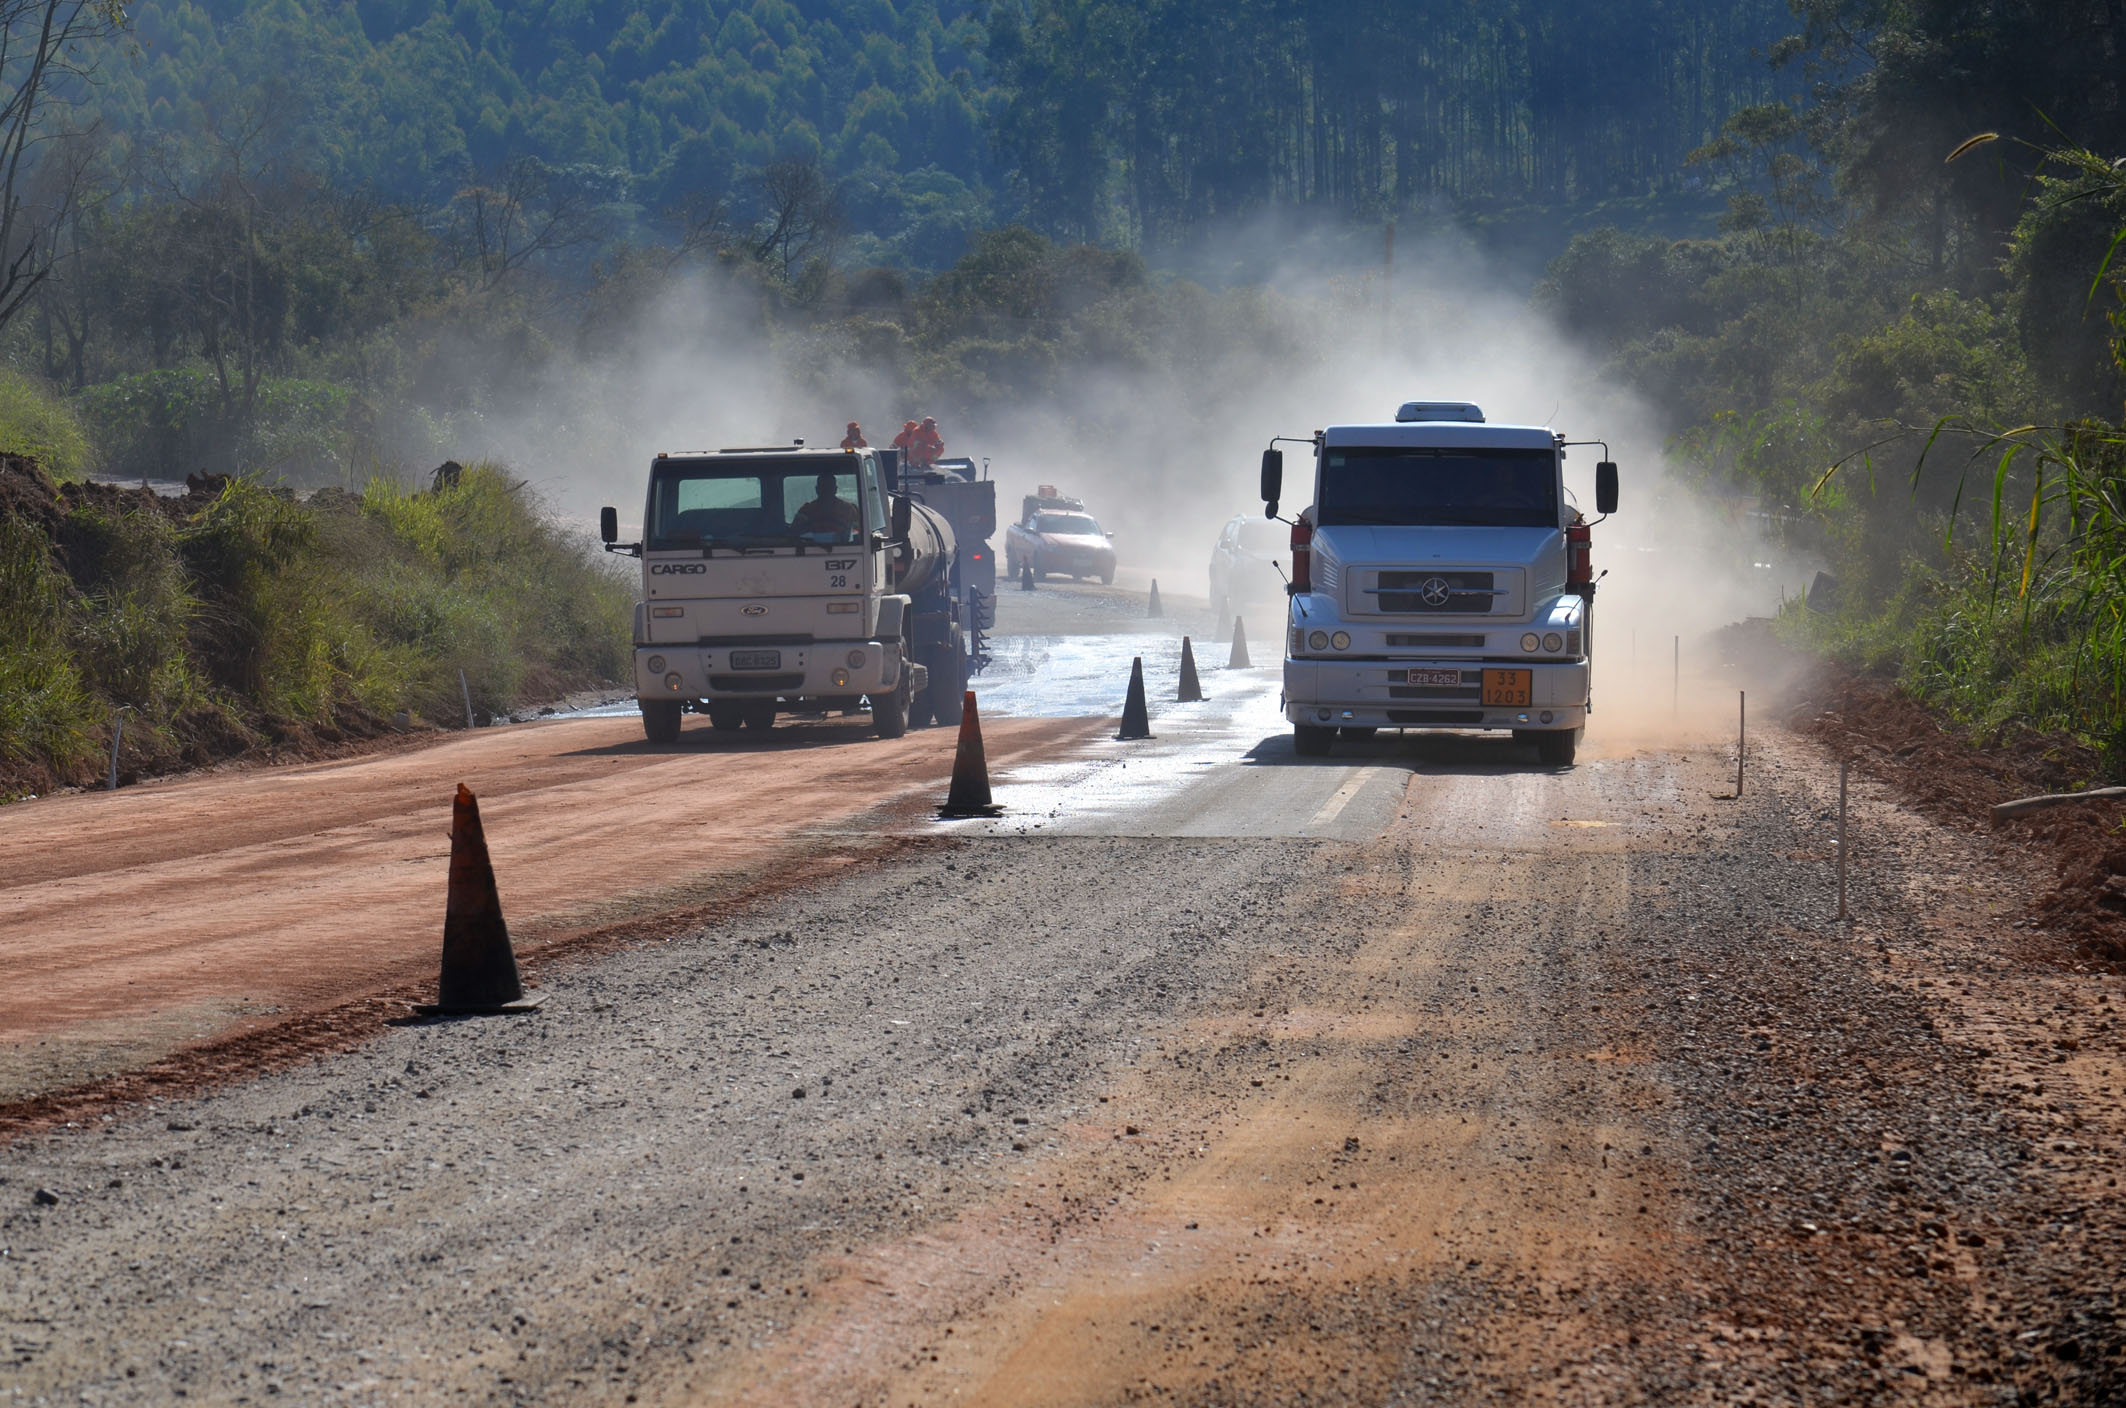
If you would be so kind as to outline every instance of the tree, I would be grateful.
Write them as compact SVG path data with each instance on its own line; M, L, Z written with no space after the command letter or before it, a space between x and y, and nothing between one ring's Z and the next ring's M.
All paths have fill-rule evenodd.
M53 233L69 219L83 187L87 166L82 143L69 141L64 122L68 87L86 83L94 71L97 41L117 32L125 18L120 0L0 0L0 329L16 317L51 270L59 252Z

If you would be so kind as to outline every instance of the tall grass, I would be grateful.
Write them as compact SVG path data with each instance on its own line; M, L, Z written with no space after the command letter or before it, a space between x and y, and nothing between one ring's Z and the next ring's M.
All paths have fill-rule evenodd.
M38 382L12 370L0 369L0 455L15 455L39 463L54 480L66 482L82 478L92 467L92 447L77 416L62 399Z
M306 503L254 479L236 478L204 505L186 511L109 489L60 494L32 475L15 479L13 505L43 501L46 513L0 508L0 792L91 778L115 708L125 706L128 771L200 762L267 740L371 728L400 710L448 724L463 719L458 673L463 670L477 711L488 714L626 674L632 588L582 541L558 530L531 495L496 465L474 464L453 488L419 493L378 478L359 496L327 489Z

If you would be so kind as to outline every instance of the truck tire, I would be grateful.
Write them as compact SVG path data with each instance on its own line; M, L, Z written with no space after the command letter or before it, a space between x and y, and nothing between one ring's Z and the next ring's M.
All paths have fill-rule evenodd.
M1329 755L1336 731L1333 727L1322 727L1300 724L1294 724L1294 747L1297 754L1303 757L1324 757Z
M765 732L773 729L777 711L775 701L756 701L746 703L741 706L741 713L745 726L756 731Z
M901 665L895 687L884 696L874 695L870 699L874 726L879 737L889 739L903 737L908 729L910 710L913 698L912 673L904 659Z
M1542 731L1535 739L1539 759L1543 764L1554 766L1568 766L1574 764L1578 744L1583 733L1582 729Z
M1100 574L1100 580L1103 585L1112 585L1114 577L1114 571L1110 569Z
M958 727L964 710L967 661L961 637L955 632L952 640L932 652L926 661L931 679L922 704L930 719L940 726Z
M682 720L682 706L680 701L668 699L644 699L639 702L646 738L653 744L668 745L676 742L680 735Z
M713 729L721 732L734 732L739 730L745 721L744 713L737 705L711 705L708 711L709 720Z

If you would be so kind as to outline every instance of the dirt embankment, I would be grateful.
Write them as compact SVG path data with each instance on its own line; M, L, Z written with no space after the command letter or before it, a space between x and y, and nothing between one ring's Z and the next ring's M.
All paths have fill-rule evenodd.
M2087 788L2105 781L2096 751L2069 737L2016 728L1980 741L1946 727L1933 711L1880 678L1829 667L1797 689L1789 707L1789 722L1799 731L1853 761L1860 775L1878 780L1930 819L1959 832L1989 835L1994 864L2008 871L2040 877L2023 924L2026 948L2035 955L2120 969L2126 959L2126 804L2103 800L2028 814L1992 829L1990 806L2019 797Z

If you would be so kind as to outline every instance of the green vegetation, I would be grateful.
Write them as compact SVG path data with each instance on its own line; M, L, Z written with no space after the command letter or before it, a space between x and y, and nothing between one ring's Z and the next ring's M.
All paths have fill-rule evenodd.
M418 494L378 479L360 496L326 489L304 504L246 478L173 502L140 491L77 485L61 490L31 466L15 461L0 472L0 794L91 781L102 771L114 711L125 707L124 774L204 763L250 747L357 736L385 727L398 709L445 723L463 717L458 672L463 670L481 714L625 675L632 589L578 542L557 534L532 497L495 465L471 465L454 485Z
M63 482L80 478L92 467L90 439L73 407L31 378L0 367L0 456L19 456L39 463L56 479Z

